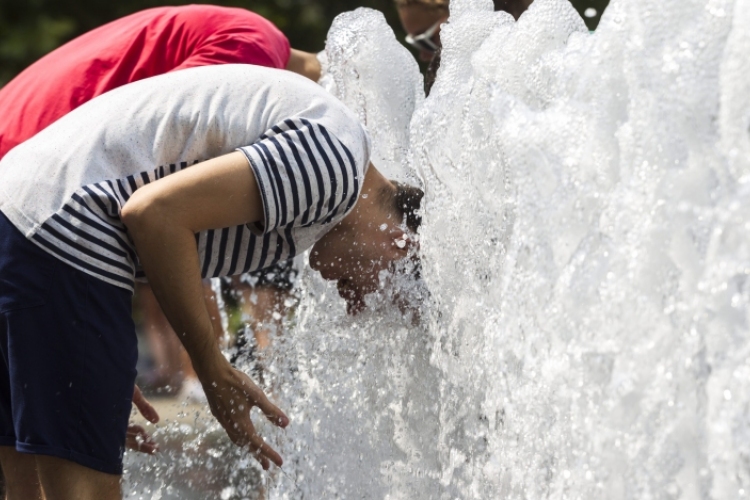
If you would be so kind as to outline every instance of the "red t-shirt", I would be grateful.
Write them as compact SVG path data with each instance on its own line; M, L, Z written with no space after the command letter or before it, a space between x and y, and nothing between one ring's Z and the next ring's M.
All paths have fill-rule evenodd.
M100 27L77 38L57 49L30 66L0 90L0 159L14 146L29 138L72 110L93 98L110 90L134 81L180 69L214 64L243 63L278 68L286 68L290 53L289 41L270 21L248 10L205 5L191 5L182 7L155 8L139 12Z

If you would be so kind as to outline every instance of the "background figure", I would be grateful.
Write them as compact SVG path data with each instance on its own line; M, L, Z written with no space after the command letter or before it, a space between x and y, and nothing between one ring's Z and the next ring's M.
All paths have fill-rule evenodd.
M134 311L140 311L141 329L145 338L153 363L152 368L144 373L139 369L138 385L148 393L174 394L181 389L184 376L181 355L181 345L166 317L164 315L150 287L146 284L138 283L134 295Z
M440 38L440 25L449 18L449 0L395 0L402 25L407 34L405 41L419 51L419 59L429 63L425 76L425 93L428 94L435 80L440 64L441 43ZM534 0L493 0L495 10L509 13L517 20Z
M242 325L237 333L236 349L232 362L243 359L253 366L253 375L262 378L263 365L267 352L275 336L281 334L284 319L293 300L293 291L298 273L291 260L268 269L224 279L241 312Z
M492 0L496 11L504 11L510 13L516 20L520 17L523 12L525 12L533 1L534 0Z
M179 394L180 398L193 402L205 402L205 396L190 359L158 303L151 289L147 284L139 283L134 294L134 310L139 308L141 315L141 326L154 366L150 371L139 373L137 383L145 391L156 394L169 395ZM209 282L204 284L204 293L207 306L217 336L223 346L226 342L219 307Z
M406 42L417 50L419 59L423 62L429 62L433 60L437 51L440 47L440 25L449 19L449 4L448 0L395 0L401 24L406 33Z

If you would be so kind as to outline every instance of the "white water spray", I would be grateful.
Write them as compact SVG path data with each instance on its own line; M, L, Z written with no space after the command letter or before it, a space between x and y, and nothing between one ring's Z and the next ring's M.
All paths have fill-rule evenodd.
M287 431L262 428L285 455L287 476L276 476L268 490L270 498L475 499L732 499L750 496L750 153L750 0L613 0L592 35L566 0L536 0L519 21L493 11L489 0L452 0L451 21L442 28L443 63L430 97L422 101L416 64L396 42L380 14L361 9L338 18L329 35L327 88L358 112L376 139L374 159L389 175L422 183L426 193L420 239L426 288L419 326L388 306L387 298L372 298L376 310L349 319L334 289L310 273L304 279L302 303L289 332L275 345L280 406L293 418Z

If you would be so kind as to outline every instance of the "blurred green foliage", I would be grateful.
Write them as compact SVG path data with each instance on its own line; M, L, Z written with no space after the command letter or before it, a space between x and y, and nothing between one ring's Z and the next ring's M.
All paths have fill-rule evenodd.
M116 1L94 0L0 0L0 85L5 83L31 63L60 45L85 32L115 19L143 9L165 5L176 5L192 3L175 0L122 0ZM274 22L287 36L294 47L302 50L317 51L323 48L326 34L334 17L342 12L364 6L381 10L401 41L404 35L392 0L254 0L222 0L214 3L222 5L242 7L255 11ZM571 0L591 29L598 23L599 17L609 0ZM584 15L588 8L596 9L596 15L590 18Z

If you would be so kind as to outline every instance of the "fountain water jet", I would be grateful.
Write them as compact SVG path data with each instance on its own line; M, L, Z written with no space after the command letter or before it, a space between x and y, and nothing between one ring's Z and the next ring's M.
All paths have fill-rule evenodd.
M304 278L303 299L290 334L277 343L275 373L281 405L293 419L288 431L274 435L287 460L285 468L297 484L280 477L268 493L273 498L487 499L498 498L725 499L750 495L750 279L750 94L746 76L750 67L750 0L613 0L592 35L566 0L537 0L516 24L506 13L493 13L490 0L453 0L451 18L442 30L443 62L430 97L421 100L416 65L398 45L379 14L363 9L339 17L328 37L328 88L359 113L376 137L374 158L392 175L423 184L426 193L421 243L426 288L418 327L387 306L388 298L374 297L375 310L349 319L333 288L309 272Z

